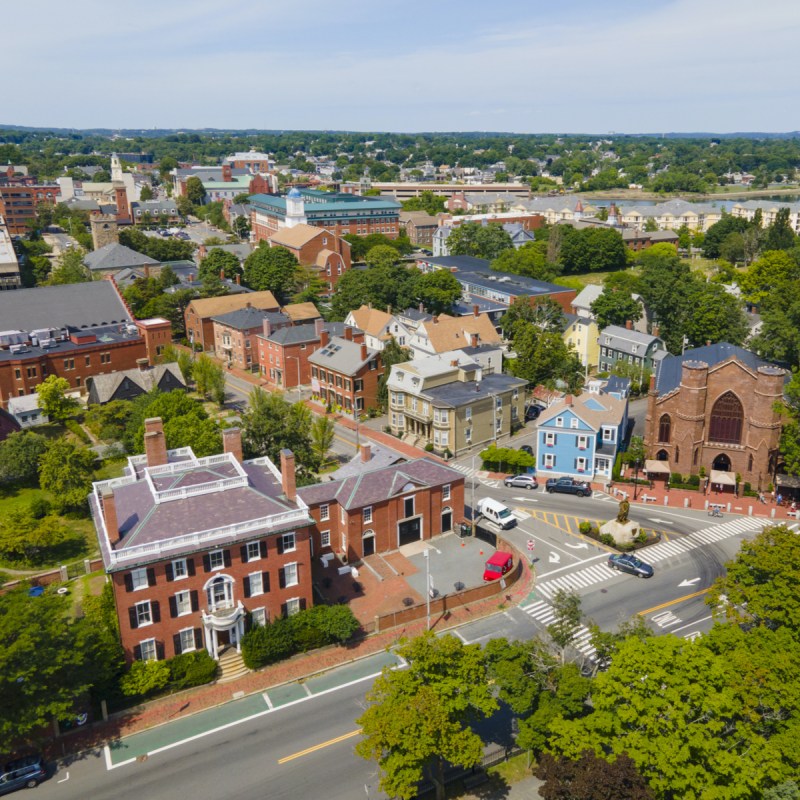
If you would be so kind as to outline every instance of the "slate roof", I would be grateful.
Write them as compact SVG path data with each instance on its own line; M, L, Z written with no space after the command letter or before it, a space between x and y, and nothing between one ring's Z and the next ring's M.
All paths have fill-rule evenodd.
M326 502L337 501L339 505L348 510L377 504L402 493L409 484L421 487L431 487L454 483L464 478L463 474L446 465L428 458L421 458L416 460L379 469L363 472L343 479L298 489L298 494L308 505L315 505Z
M278 344L285 345L307 342L319 341L319 335L316 331L315 324L304 324L287 326L275 331L268 337L261 337ZM345 328L351 326L346 326L344 322L327 322L323 324L323 329L329 333L329 337L343 337Z
M726 342L718 343L688 350L681 355L667 355L661 362L657 375L656 386L658 395L664 395L679 387L680 383L683 363L688 362L700 362L712 367L734 358L740 362L748 369L754 372L761 367L769 367L782 371L780 367L760 358L757 354L745 349ZM786 380L790 379L787 373Z
M166 363L156 365L145 370L137 368L98 375L87 378L87 388L91 389L93 387L99 403L104 403L109 401L122 383L127 379L139 386L146 393L158 386L165 374L169 372L181 385L186 386L177 363Z
M85 283L38 287L4 292L0 292L0 327L4 330L17 330L28 331L40 329L65 327L77 330L131 322L131 315L111 281L104 280Z
M308 362L345 375L352 376L357 375L366 364L376 356L378 351L367 348L367 358L361 358L362 344L339 337L332 338L328 345L312 353L308 358Z
M91 271L132 268L147 266L158 266L160 262L119 243L113 242L85 255L84 262Z
M250 330L262 327L264 319L269 317L270 313L274 313L251 307L245 307L220 315L212 317L212 321L237 330Z
M646 348L650 346L655 342L661 341L658 337L634 330L630 330L624 327L611 325L604 328L601 332L600 337L602 346L609 346L615 350L629 354L633 354L641 356L644 353L638 348ZM610 344L606 345L606 337L610 336L612 340ZM634 346L638 347L636 353L632 352Z

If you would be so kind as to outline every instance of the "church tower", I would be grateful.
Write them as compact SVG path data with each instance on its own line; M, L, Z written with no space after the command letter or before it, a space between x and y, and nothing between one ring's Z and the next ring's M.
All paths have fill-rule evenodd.
M113 153L111 157L111 178L112 182L117 181L123 181L123 171L121 166L121 162L117 154Z
M304 208L304 201L302 195L298 189L294 187L289 192L286 197L286 208L285 227L294 227L300 224L305 224L307 221Z

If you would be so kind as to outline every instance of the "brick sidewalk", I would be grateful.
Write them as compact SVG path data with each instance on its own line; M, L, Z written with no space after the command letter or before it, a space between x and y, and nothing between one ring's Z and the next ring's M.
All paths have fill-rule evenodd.
M305 679L314 675L383 651L396 644L404 637L413 637L425 631L426 623L425 618L406 625L367 637L342 647L333 646L297 656L248 674L237 680L222 684L210 684L157 699L114 715L106 722L95 723L91 728L77 730L49 743L44 750L49 757L61 757L67 754L100 748L117 739L227 703L246 695L271 689L282 684ZM523 563L523 575L510 589L508 593L451 610L446 617L433 620L432 629L442 631L454 628L497 612L499 603L517 604L526 597L532 588L533 576L527 564Z

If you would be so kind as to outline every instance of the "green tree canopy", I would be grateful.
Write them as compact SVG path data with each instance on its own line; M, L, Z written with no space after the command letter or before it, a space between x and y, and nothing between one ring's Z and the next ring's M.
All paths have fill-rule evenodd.
M466 222L453 228L447 240L448 248L452 255L462 255L478 257L492 261L498 258L502 252L513 248L511 237L500 225L496 224L483 225L471 222Z
M48 281L49 285L60 285L87 282L91 281L92 277L90 271L83 262L86 253L81 249L72 249L64 251L59 257L57 264L51 273Z
M518 249L509 249L502 252L492 261L491 268L496 271L517 274L547 282L555 280L561 274L561 268L559 264L547 262L548 243L545 239L541 241L529 242Z
M581 274L589 272L619 270L627 266L627 249L618 231L610 228L592 228L576 229L570 226L562 225L563 230L559 258L559 263L565 274Z
M381 353L381 360L384 370L378 381L378 388L377 399L381 407L385 409L387 406L388 398L387 383L390 376L392 366L399 363L407 362L411 358L411 354L409 350L400 346L392 335Z
M515 328L514 348L518 357L511 362L510 369L512 374L529 381L533 386L542 385L554 388L557 381L561 381L571 391L576 391L583 384L583 369L577 353L565 343L560 333L545 331L532 324L526 324L521 328Z
M601 330L610 325L615 325L625 327L627 321L635 322L641 319L643 313L640 301L633 298L630 292L605 285L603 291L591 305L591 310L596 319L597 325Z
M236 275L242 275L242 268L237 257L232 253L216 248L212 248L200 264L198 275L201 281L208 275L213 275L218 278L222 273L227 280L235 280Z
M432 216L445 211L445 207L446 197L442 195L436 195L431 191L426 190L422 192L417 196L404 201L402 205L404 211L424 211Z
M52 493L54 498L54 506L60 511L85 508L88 495L92 487L93 472L96 455L93 451L74 444L64 439L55 439L50 442L40 460L40 472L39 477L41 488Z
M74 398L66 395L70 388L68 380L54 375L50 375L36 387L40 407L43 413L52 419L62 423L76 412L79 406L78 401Z
M363 305L369 304L384 311L390 306L394 309L404 309L416 305L417 290L416 286L421 274L417 269L397 264L392 266L384 264L361 270L348 270L337 283L336 290L331 302L331 319L344 320L349 312Z
M295 284L295 275L298 268L298 263L294 254L282 247L271 247L263 241L259 245L247 258L244 265L244 281L249 288L258 291L270 290L281 303L286 302L292 295Z
M47 438L30 430L22 430L11 433L4 441L0 442L0 481L32 484L37 482L39 467L39 462L47 447Z
M417 298L430 314L437 315L451 312L454 304L461 298L463 291L461 284L453 274L446 270L437 270L420 275L416 283Z
M485 659L479 645L465 645L454 635L437 636L428 632L398 648L398 654L409 664L405 670L385 669L367 695L368 707L357 723L361 726L364 738L356 747L356 752L363 758L377 762L381 772L380 786L390 796L405 798L415 797L418 782L427 777L434 781L438 800L444 799L444 762L469 768L478 762L482 753L482 739L470 728L470 723L490 715L498 706L488 685Z
M186 196L191 203L196 206L201 205L205 202L206 196L206 190L201 179L195 175L188 178L186 185Z

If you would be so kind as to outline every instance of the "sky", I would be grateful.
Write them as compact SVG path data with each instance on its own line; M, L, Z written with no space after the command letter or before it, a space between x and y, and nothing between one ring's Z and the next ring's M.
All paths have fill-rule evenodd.
M500 0L493 3L470 0L160 0L75 0L71 2L4 0L0 12L6 73L2 124L86 128L233 128L383 131L484 131L586 133L785 131L800 129L796 51L800 36L800 1L786 0Z

